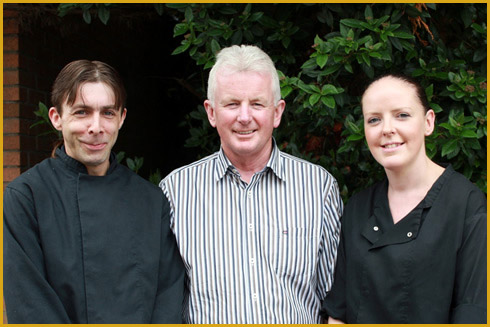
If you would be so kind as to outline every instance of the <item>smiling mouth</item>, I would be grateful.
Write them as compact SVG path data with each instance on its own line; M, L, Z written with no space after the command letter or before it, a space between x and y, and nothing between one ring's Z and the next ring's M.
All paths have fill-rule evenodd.
M236 131L234 132L240 135L247 135L251 134L256 130L252 130L248 131Z
M89 148L91 150L99 150L104 149L107 143L92 144L88 143L84 143L88 149Z
M391 149L396 148L404 144L405 143L394 143L390 144L382 145L383 148L387 149Z

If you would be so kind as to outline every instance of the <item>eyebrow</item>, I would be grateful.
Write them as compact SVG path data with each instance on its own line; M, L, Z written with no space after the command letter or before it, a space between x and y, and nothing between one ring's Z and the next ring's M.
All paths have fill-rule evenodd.
M92 109L92 107L87 105L83 103L76 103L78 104L74 104L72 107L73 110L80 109ZM102 110L115 109L116 109L116 105L115 104L111 104L113 105L102 106Z

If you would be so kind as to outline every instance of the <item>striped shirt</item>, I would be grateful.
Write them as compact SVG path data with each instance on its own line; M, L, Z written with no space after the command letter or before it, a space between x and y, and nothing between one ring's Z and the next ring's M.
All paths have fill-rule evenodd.
M184 321L188 323L319 323L321 302L331 287L339 239L340 219L343 207L336 180L323 168L280 151L274 143L271 156L265 168L253 176L249 184L241 180L238 172L221 150L201 160L175 170L159 183L171 206L171 225L187 270L187 302L185 306Z

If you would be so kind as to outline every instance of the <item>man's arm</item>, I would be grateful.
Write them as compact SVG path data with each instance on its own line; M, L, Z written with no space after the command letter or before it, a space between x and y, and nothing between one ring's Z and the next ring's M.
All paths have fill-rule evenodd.
M182 323L182 317L184 293L184 284L185 270L176 242L175 237L170 228L170 208L166 196L162 194L164 198L164 203L162 211L162 228L161 249L159 275L159 282L154 310L152 318L152 323Z
M9 323L71 323L69 317L60 299L47 280L46 271L44 264L44 256L38 231L38 221L35 216L34 205L31 198L20 192L7 187L4 192L4 268L4 295Z
M340 219L343 209L343 204L336 181L329 183L328 188L325 192L322 227L322 236L319 257L318 274L319 278L317 290L317 294L322 301L330 290L333 282L333 281L336 258L340 235Z

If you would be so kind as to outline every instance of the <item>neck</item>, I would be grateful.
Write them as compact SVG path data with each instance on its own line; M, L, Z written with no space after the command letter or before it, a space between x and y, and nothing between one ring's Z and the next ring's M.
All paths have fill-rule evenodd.
M106 162L100 165L96 166L87 166L86 164L86 167L88 175L95 176L105 176L108 170L109 166L109 160L106 161Z
M233 165L239 172L242 180L249 184L255 173L261 171L266 165L270 158L272 151L272 141L268 147L258 154L254 155L242 156L236 155L224 149L224 153Z
M412 165L404 169L394 170L385 169L389 183L389 187L390 191L400 193L421 189L428 190L442 173L445 169L430 160L426 155L420 162Z

